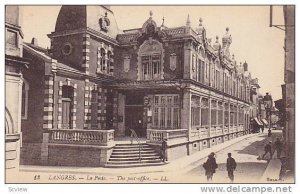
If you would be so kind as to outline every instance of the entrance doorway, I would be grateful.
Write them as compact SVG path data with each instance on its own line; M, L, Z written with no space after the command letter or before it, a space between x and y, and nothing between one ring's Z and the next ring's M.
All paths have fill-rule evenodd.
M144 97L143 95L131 94L133 95L128 95L126 96L125 113L125 135L130 137L131 133L130 129L134 129L139 138L140 137L146 137L146 129L147 124L145 123L144 114L144 108L143 101Z

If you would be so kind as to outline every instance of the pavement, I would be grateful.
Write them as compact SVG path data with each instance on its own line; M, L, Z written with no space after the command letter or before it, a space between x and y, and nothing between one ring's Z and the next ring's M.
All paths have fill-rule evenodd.
M279 175L278 170L280 167L276 158L272 159L268 164L266 160L257 160L258 156L263 154L263 147L265 143L274 139L278 135L272 135L275 137L268 138L266 134L258 133L254 134L249 134L201 151L185 157L183 157L161 166L154 166L127 168L122 168L86 167L62 167L21 165L18 178L13 177L14 182L24 182L29 183L36 182L35 178L41 176L41 182L66 182L66 180L59 178L59 180L52 179L58 175L71 175L77 177L77 181L71 183L83 183L90 182L88 177L93 176L96 180L91 181L94 182L108 183L113 182L124 183L128 182L133 183L145 183L148 177L148 182L153 182L162 183L166 182L179 183L185 182L194 183L204 183L206 181L202 165L203 163L211 152L215 152L219 166L218 171L215 175L217 182L224 183L228 182L227 172L225 166L227 155L228 152L232 152L238 164L236 175L237 182L243 182L247 183L254 182L266 182L271 183L266 179L274 176L270 174ZM101 176L103 176L105 180L101 180ZM250 176L254 180L249 180ZM88 176L83 178L82 176Z
M281 167L281 161L278 157L277 159L277 151L274 151L272 158L268 161L268 164L264 173L261 178L261 182L276 183L280 182L281 183L293 183L295 182L293 176L290 176L291 172L287 172L285 176L281 179L283 180L279 180L279 176ZM279 132L275 132L274 137L273 135L272 142L274 142L278 136L280 139L282 134ZM284 150L283 152L282 150L281 157L287 155Z

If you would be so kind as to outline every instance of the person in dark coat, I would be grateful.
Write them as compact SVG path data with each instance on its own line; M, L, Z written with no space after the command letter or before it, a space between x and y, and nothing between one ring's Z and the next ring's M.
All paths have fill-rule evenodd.
M218 168L218 166L216 162L215 155L216 154L212 152L212 153L208 155L208 159L207 160L203 165L203 166L205 170L205 174L207 178L207 181L212 181L213 174L216 172L216 168Z
M232 158L231 153L228 153L227 164L228 177L229 177L232 183L234 180L234 175L233 173L236 168L237 165L235 160L236 159Z
M163 162L167 161L167 155L166 153L167 149L167 142L165 138L162 142L161 153Z
M264 123L261 127L261 132L264 133Z
M275 149L277 152L277 158L280 158L282 150L282 146L283 147L282 143L279 138L277 138L274 144Z
M263 154L262 159L265 159L263 158L267 155L266 154L270 153L270 159L272 159L272 142L270 142L267 144L266 145L264 148L265 153Z
M268 132L268 137L271 137L272 135L271 129L269 129Z

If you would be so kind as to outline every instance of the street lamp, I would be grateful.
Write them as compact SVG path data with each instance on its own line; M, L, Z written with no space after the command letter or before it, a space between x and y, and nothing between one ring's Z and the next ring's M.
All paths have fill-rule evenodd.
M268 118L269 116L269 130L271 130L271 112L273 104L272 96L270 95L268 94L270 93L266 93L266 94L263 99L263 102L266 110L267 116Z

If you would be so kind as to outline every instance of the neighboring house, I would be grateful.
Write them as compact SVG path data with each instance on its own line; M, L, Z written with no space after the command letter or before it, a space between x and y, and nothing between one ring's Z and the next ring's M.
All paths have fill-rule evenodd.
M159 148L163 139L167 139L168 145L167 153L169 161L191 154L249 133L251 75L249 76L247 63L239 66L229 51L232 40L228 27L220 43L218 37L213 45L207 35L201 19L198 29L191 29L189 18L184 26L176 27L166 27L164 23L159 26L152 18L152 12L143 25L135 29L119 31L114 15L109 6L62 6L56 22L55 31L48 35L51 40L51 50L44 49L33 43L24 45L24 57L32 59L31 68L23 72L30 88L27 118L22 121L22 127L24 138L23 160L25 164L71 165L80 166L102 166L107 164L115 146L115 139L130 136L133 128L139 137L155 149Z
M19 6L5 6L5 35L6 39L5 46L5 165L7 178L14 176L14 170L19 170L19 166L20 146L22 145L21 138L22 140L21 123L21 117L25 117L24 113L26 108L24 105L22 95L26 89L26 83L23 79L22 71L28 67L28 60L25 60L22 55L23 53L23 49L22 45L23 35L21 28L21 23L22 13Z

